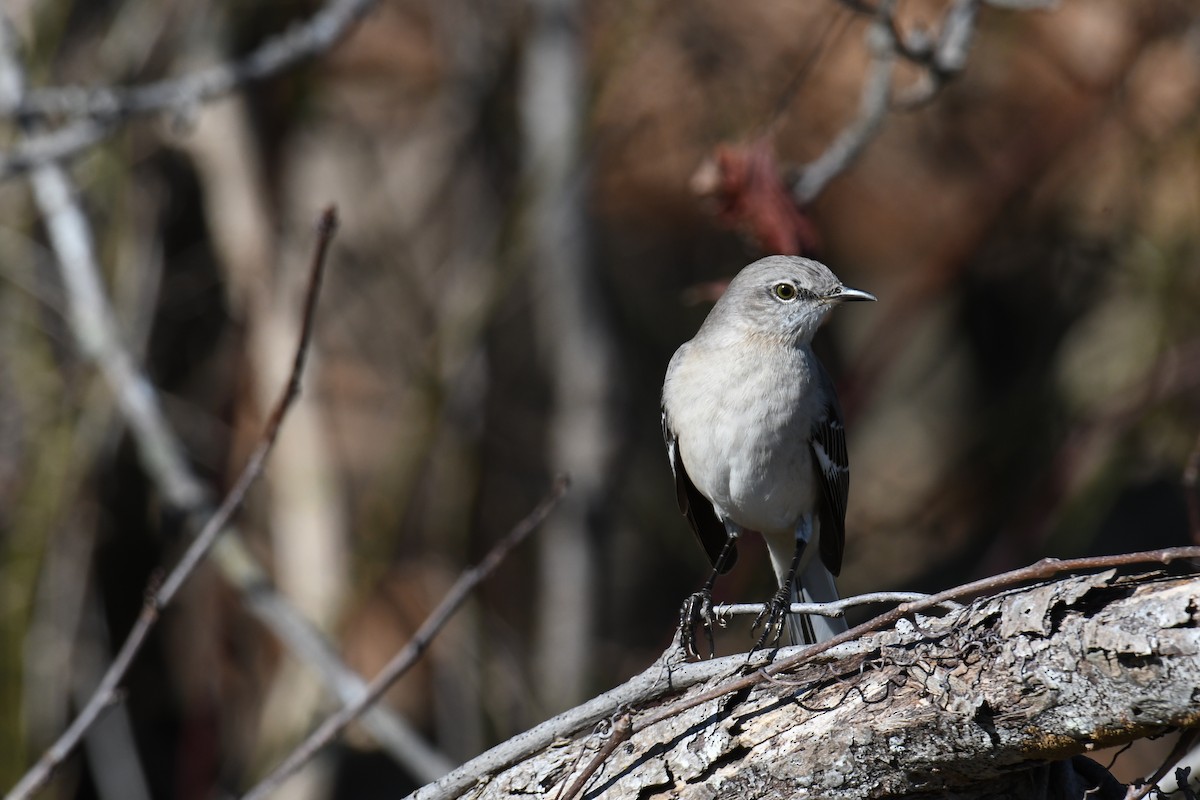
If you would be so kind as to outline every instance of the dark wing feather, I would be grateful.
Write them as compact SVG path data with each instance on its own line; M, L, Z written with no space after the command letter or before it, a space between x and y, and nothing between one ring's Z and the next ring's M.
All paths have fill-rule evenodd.
M844 554L845 534L845 520L849 488L849 466L842 413L830 378L822 366L816 361L817 378L824 387L827 403L814 421L811 433L811 445L814 456L814 467L821 496L818 503L821 526L819 541L820 555L827 569L835 576L839 575Z
M665 408L662 413L663 435L675 480L678 505L702 545L711 564L715 567L728 538L724 526L716 515L710 502L697 489L686 472L676 436L669 423ZM731 549L726 558L722 573L727 572L733 567L737 559L736 547L731 545Z

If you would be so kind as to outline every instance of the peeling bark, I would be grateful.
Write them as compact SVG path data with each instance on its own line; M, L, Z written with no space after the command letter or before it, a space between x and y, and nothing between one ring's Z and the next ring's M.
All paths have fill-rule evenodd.
M726 671L681 691L674 672L659 666L660 680L646 682L651 670L635 679L651 687L634 698L610 692L609 713L630 710L634 732L592 775L582 796L614 798L776 798L801 797L1080 798L1124 797L1124 792L1107 772L1079 754L1200 722L1200 579L1156 573L1122 577L1111 571L1002 592L934 619L923 617L834 650L738 693L722 695L647 727L638 723L666 704L711 690L739 673ZM549 728L567 715L520 736L529 743L554 734L558 739L526 758L503 746L416 794L422 800L441 797L499 798L533 794L552 798L581 774L603 742L590 728L603 715L602 697L573 719L574 732Z

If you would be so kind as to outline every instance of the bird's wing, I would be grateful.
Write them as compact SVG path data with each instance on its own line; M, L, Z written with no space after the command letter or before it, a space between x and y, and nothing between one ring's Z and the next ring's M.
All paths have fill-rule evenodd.
M711 564L715 567L728 539L726 530L714 511L712 504L697 489L687 473L680 452L677 437L664 407L662 411L662 427L669 460L675 478L678 507L692 528L704 549ZM732 545L721 572L728 572L737 561L736 547Z
M839 575L844 553L845 523L849 486L849 465L842 414L832 382L823 366L816 362L817 379L821 382L828 402L813 421L810 443L815 457L814 464L817 482L821 491L821 499L818 504L821 525L819 540L820 556L827 569L835 576Z

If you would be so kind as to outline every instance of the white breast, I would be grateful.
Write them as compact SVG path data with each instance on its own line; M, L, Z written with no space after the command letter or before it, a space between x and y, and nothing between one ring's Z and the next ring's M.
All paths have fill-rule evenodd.
M744 528L768 534L793 532L802 515L812 510L815 499L812 458L808 443L813 415L819 411L811 395L802 389L810 383L812 351L787 344L755 342L700 349L690 343L681 348L672 361L664 388L664 404L677 438L683 464L694 484L714 505L719 513Z

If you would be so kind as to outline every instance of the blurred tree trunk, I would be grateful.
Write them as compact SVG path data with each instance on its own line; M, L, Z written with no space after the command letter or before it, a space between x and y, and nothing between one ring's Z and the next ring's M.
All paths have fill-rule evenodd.
M236 423L243 448L250 447L285 380L300 329L298 303L306 277L305 244L295 242L292 253L280 239L270 201L266 170L254 141L253 124L244 98L231 98L213 105L176 144L192 159L204 189L206 221L213 237L229 304L246 325L248 384L254 392L236 411ZM347 531L342 515L342 501L325 437L325 411L314 392L299 401L288 416L288 434L280 439L266 481L268 506L262 520L270 535L273 576L283 595L317 628L327 633L337 624L347 585ZM230 727L244 736L254 735L258 752L272 752L302 732L323 701L322 684L306 663L285 659L263 702L262 719ZM221 61L218 44L226 36L220 19L198 45L208 61ZM297 797L320 797L322 776L310 771L303 783L294 780L291 789ZM193 681L204 687L208 670L200 668ZM320 357L313 358L312 374L320 370ZM234 464L244 459L243 452L235 452ZM296 238L308 239L309 230L302 230ZM317 380L316 374L306 377L309 386Z
M611 413L614 347L591 254L586 220L587 170L581 154L584 49L581 39L581 4L575 0L540 0L533 4L534 17L522 64L520 95L525 176L530 194L527 225L528 245L532 261L537 331L553 394L549 427L550 469L570 473L573 488L541 538L535 660L543 700L552 710L567 707L583 698L589 685L596 615L598 542L610 486L614 434Z

